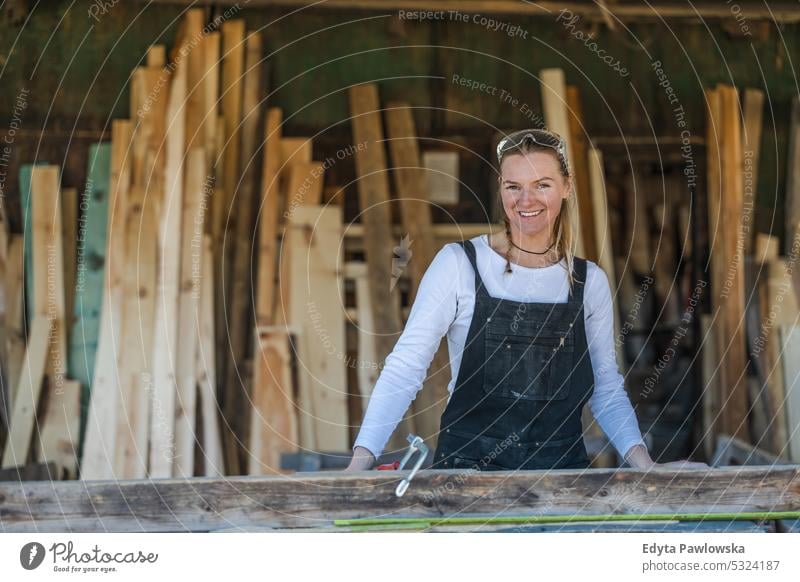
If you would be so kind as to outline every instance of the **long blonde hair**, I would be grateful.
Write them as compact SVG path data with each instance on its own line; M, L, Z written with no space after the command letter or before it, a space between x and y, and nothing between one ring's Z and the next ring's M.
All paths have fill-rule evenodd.
M566 263L567 275L570 287L574 286L573 268L577 245L577 231L578 230L576 196L573 183L573 191L563 200L559 214L556 218L553 229L555 236L555 248L560 259L564 258ZM531 140L525 139L517 147L513 147L498 153L498 176L500 180L500 169L505 158L511 155L519 155L535 151L544 151L552 153L559 162L561 172L564 177L569 179L571 174L566 156L561 154L554 148L539 144ZM505 273L512 273L510 258L511 246L511 232L510 221L503 205L501 186L498 191L508 245L505 255L506 265Z

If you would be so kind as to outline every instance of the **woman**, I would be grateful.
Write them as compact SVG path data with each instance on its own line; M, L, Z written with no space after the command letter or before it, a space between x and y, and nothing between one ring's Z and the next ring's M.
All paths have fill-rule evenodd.
M594 263L575 256L576 208L573 183L563 139L548 130L530 129L510 134L498 144L499 188L504 211L505 233L445 245L435 257L423 277L405 329L381 372L369 403L348 470L370 469L420 388L443 335L447 334L452 374L449 399L441 421L441 430L433 461L433 468L495 470L584 468L590 466L582 436L581 411L586 402L619 453L631 466L643 468L653 466L615 361L612 300L607 275ZM680 461L668 465L688 467L705 465Z

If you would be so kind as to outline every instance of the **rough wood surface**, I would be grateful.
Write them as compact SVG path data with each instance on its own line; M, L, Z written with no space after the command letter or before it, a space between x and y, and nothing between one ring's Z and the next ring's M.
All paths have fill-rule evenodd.
M697 512L785 511L800 508L800 466L767 467L745 467L682 471L664 469L584 470L498 472L420 471L403 497L395 497L395 487L407 471L304 473L288 477L236 477L221 479L202 478L157 480L0 483L0 532L94 531L210 531L234 528L330 527L332 519L379 517L429 517L483 515L571 515Z

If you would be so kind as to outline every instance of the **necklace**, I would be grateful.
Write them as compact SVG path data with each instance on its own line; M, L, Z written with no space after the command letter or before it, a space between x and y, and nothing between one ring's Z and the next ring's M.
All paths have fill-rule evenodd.
M513 242L510 237L507 237L510 244L519 250L530 254L539 255L544 255L548 253L553 247L555 243L555 241L544 251L540 252L532 251L527 250L520 247Z

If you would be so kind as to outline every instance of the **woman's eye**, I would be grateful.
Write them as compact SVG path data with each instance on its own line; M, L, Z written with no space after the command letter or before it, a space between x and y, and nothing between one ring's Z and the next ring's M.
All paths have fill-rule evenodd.
M547 184L539 184L536 186L540 189L544 189L549 187L551 185Z
M513 191L519 190L519 186L515 185L508 185L507 188L509 190L515 190Z

